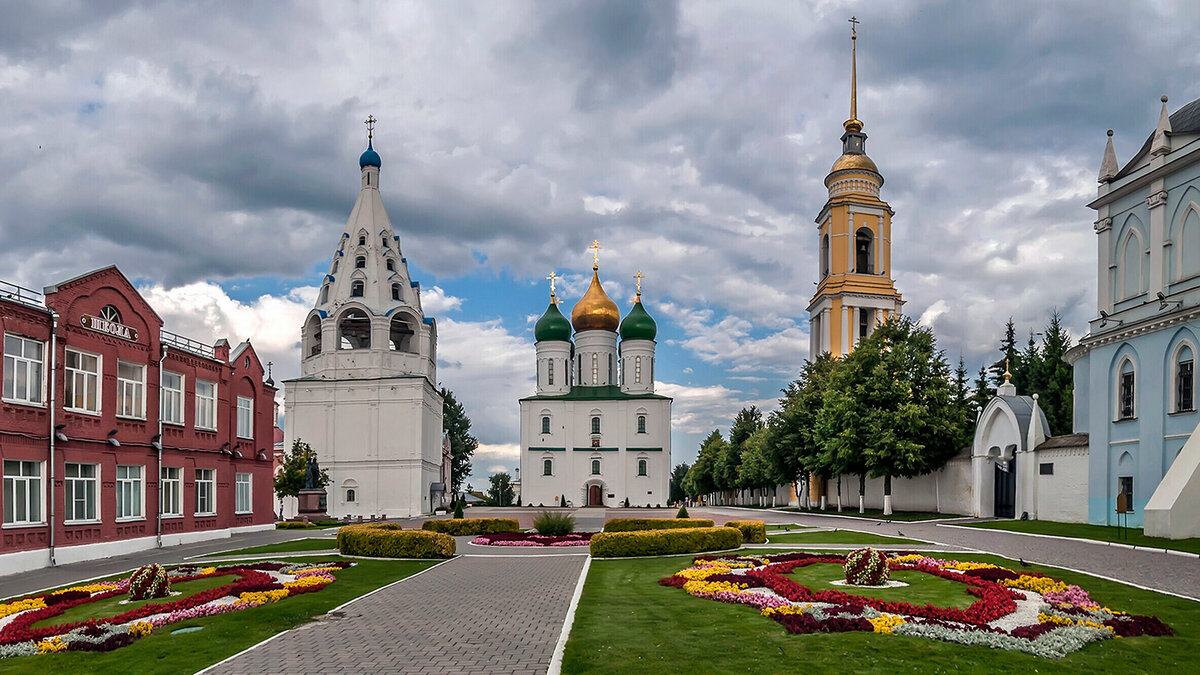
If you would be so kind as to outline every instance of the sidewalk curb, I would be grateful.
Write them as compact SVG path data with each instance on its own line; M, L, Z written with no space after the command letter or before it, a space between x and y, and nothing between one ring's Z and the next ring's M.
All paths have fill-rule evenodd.
M1200 554L1170 549L1140 546L1079 537L1072 537L1034 533L1020 532L995 528L972 527L968 526L938 523L937 526L972 531L998 532L1002 533L1029 537L1088 543L1096 545L1112 547L1156 553L1163 553L1190 558L1200 558Z
M562 667L562 662L566 646L586 580L592 559L590 554L585 560L565 617L562 628L547 671L547 675L560 675Z

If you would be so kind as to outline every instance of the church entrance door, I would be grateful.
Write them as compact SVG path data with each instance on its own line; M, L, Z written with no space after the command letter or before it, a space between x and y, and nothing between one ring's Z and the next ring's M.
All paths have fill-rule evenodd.
M597 485L590 485L588 491L588 506L603 506L603 494L601 486Z
M999 518L1015 518L1016 457L1014 453L1013 459L1008 461L1007 467L1002 468L998 464L995 468L994 481L994 517Z

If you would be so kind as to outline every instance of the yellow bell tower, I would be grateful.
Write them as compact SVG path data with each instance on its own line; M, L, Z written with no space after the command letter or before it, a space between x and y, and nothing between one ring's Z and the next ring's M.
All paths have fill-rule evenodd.
M852 65L850 117L844 124L843 153L835 162L825 180L829 198L817 218L819 247L819 278L816 292L808 307L810 318L810 358L827 351L837 357L849 353L860 338L870 334L876 325L901 312L903 301L891 276L892 208L879 197L884 180L876 165L865 153L866 134L862 132L863 124L857 117L856 86L856 19L852 16Z

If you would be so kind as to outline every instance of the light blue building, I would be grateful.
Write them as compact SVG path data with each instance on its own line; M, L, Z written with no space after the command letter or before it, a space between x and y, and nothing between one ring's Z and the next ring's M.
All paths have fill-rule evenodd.
M1181 456L1181 452L1198 425L1195 367L1200 346L1200 98L1169 115L1165 96L1158 126L1125 166L1118 166L1110 129L1099 177L1098 198L1088 205L1098 212L1094 227L1098 244L1098 317L1090 322L1090 331L1066 357L1074 366L1075 405L1074 431L1089 434L1088 521L1115 525L1117 496L1124 492L1133 508L1127 523L1138 527L1151 500L1151 522L1156 510L1184 499L1195 501L1195 486L1200 480L1192 454L1200 453L1200 439ZM1168 480L1163 479L1178 460L1179 464ZM1182 515L1177 509L1173 517L1178 525Z

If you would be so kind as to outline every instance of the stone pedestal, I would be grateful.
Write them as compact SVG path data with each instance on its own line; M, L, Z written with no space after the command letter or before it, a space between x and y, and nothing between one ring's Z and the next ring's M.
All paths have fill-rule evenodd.
M297 515L306 517L310 519L319 519L328 518L326 500L326 491L322 489L301 489L298 495L298 511Z

